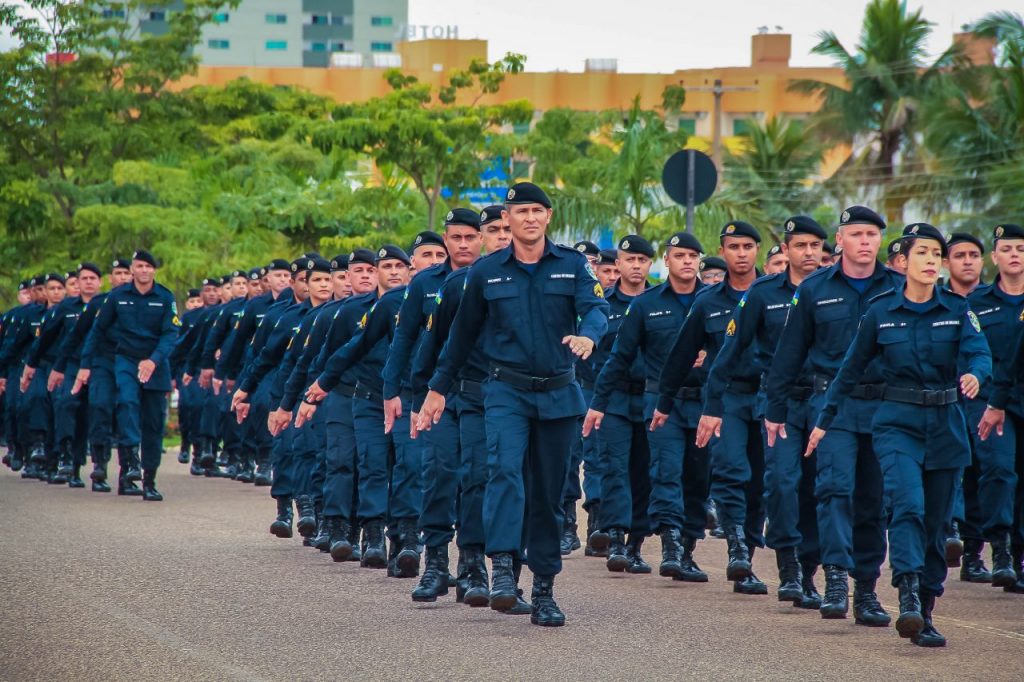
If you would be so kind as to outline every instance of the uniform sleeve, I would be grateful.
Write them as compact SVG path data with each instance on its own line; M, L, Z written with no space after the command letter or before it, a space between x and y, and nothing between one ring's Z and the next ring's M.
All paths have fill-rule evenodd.
M814 342L814 324L811 306L807 304L800 306L799 301L804 288L802 284L797 290L788 310L786 323L781 333L768 374L766 384L767 400L765 420L781 424L786 421L788 410L787 402L793 387L801 372L809 350Z
M92 323L92 318L95 313L94 306L86 304L83 311L77 318L73 326L65 336L57 350L53 370L61 374L65 373L69 362L76 349L80 349L87 333Z
M699 297L690 310L668 355L659 380L659 394L657 411L668 414L674 405L675 396L682 386L706 340L705 327L705 310Z
M383 396L386 400L400 395L403 376L407 373L412 353L424 324L423 307L423 277L413 279L407 289L399 311L394 336L382 374L383 382Z
M878 351L877 336L877 320L873 309L869 309L862 320L854 340L842 362L838 373L826 392L825 403L818 417L816 426L826 430L830 428L839 408L861 378L865 370Z
M249 370L241 388L243 392L250 394L257 388L262 380L272 368L276 367L283 356L290 338L290 326L283 318L278 320L266 343L260 351L258 356L250 363Z
M306 347L309 336L310 325L316 321L309 318L313 313L309 313L298 331L294 333L289 342L280 365L272 383L269 393L269 403L271 411L280 407L290 412L294 405L287 407L281 403L286 389L286 384L290 380L296 365Z
M237 377L243 355L246 347L253 336L256 328L256 316L252 311L244 310L242 315L235 323L235 328L221 352L221 356L217 364L216 373L219 377L233 379Z
M1005 355L1001 361L993 367L992 387L987 404L993 408L1005 410L1009 401L1009 396L1015 383L1021 383L1021 376L1024 372L1024 328L1018 333L1011 347L1013 350Z
M991 380L993 371L992 355L986 337L980 329L980 325L975 314L967 307L961 327L961 336L959 348L959 356L963 359L966 372L975 376L982 387Z
M444 344L447 339L461 300L461 290L455 286L442 286L440 296L441 300L430 314L422 340L414 359L411 374L412 410L418 413L427 392L429 381L435 370L437 362Z
M590 338L596 346L607 331L610 306L604 298L600 285L587 268L585 258L579 256L577 260L575 300L576 311L579 318L578 335Z
M37 368L51 346L58 336L62 320L59 307L49 310L40 323L37 336L31 343L29 352L26 362L26 366Z
M92 359L96 352L96 347L106 335L116 317L116 302L114 294L110 294L106 298L96 314L95 319L88 334L83 348L81 365L82 369L90 369Z
M367 355L379 341L388 335L390 326L389 317L386 307L379 302L366 315L363 329L342 346L326 360L323 370L317 379L318 386L325 391L332 391L340 381L343 374L347 371L357 362Z
M222 345L227 335L234 318L227 307L221 309L211 326L200 355L200 368L204 370L214 368L216 363L216 352Z
M178 331L179 323L177 316L176 305L173 298L169 297L165 308L165 312L161 319L160 336L157 345L149 359L155 363L159 364L167 359L173 350Z
M721 417L724 410L722 401L723 395L734 374L734 370L739 366L742 352L751 352L763 319L763 305L758 288L752 288L745 293L728 325L723 344L709 370L703 414L714 417Z
M473 268L467 273L462 298L448 335L437 362L437 368L428 384L430 389L445 395L450 392L461 367L465 364L476 344L487 317L487 304L483 294L482 276L477 268Z
M610 396L616 383L625 379L637 355L644 337L644 315L635 302L630 303L620 325L616 339L609 353L608 357L595 382L591 408L600 412L607 411Z
M285 410L292 411L302 394L309 384L308 378L309 370L324 340L326 330L329 325L328 320L323 320L318 316L313 323L313 328L307 336L283 387L280 407Z

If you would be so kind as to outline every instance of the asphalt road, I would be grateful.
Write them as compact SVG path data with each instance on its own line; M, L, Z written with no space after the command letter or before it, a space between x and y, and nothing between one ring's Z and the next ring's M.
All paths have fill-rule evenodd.
M25 481L5 468L0 473L0 680L226 680L405 679L432 680L527 679L591 680L732 679L1024 680L1024 596L1007 595L992 587L949 581L935 621L950 642L946 649L924 650L899 639L894 629L859 628L851 621L829 621L775 600L774 560L769 551L756 555L756 571L773 589L767 598L735 595L724 578L725 541L709 540L699 544L696 557L712 578L706 585L684 584L657 577L609 574L600 560L573 553L556 585L556 595L569 620L564 628L531 627L529 620L456 604L453 595L432 605L415 605L408 597L414 581L385 578L384 572L333 563L326 555L267 533L275 508L266 491L226 480L194 479L169 455L158 479L166 501L156 503ZM652 539L643 554L656 567L661 545ZM880 586L882 602L895 613L895 590Z

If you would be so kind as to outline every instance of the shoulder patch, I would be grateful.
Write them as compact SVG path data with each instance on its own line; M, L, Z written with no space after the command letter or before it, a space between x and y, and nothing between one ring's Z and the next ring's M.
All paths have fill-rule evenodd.
M600 298L604 298L604 291L600 283L596 282L593 289L594 294Z
M426 327L426 331L431 331L432 327L433 320L433 316L432 313L430 313L427 320Z
M730 319L730 320L726 329L726 336L730 337L735 335L736 329L736 324L735 319Z
M979 320L977 316L973 310L968 310L968 317L971 324L975 331L981 333L981 326ZM1024 317L1024 313L1022 313L1022 317Z

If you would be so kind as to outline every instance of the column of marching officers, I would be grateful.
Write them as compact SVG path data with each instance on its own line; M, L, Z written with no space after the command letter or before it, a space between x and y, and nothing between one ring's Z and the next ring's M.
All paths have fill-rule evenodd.
M673 234L662 246L664 282L648 283L658 252L646 238L631 234L603 252L590 241L562 247L546 236L553 209L545 192L529 182L510 187L503 205L449 211L441 233L421 232L407 251L391 243L326 259L315 253L209 279L190 292L180 321L171 292L154 281L159 261L143 249L105 270L91 263L21 283L19 305L3 315L0 363L8 466L27 477L84 488L80 471L92 456L91 489L109 493L108 461L117 447L117 493L155 501L168 393L177 388L182 461L195 476L224 477L269 488L278 508L270 533L289 539L297 529L305 545L397 578L417 578L412 600L433 602L454 588L457 600L557 626L566 622L553 594L563 557L582 547L614 572L653 573L640 551L647 537L661 540L660 576L681 582L708 582L693 554L711 528L728 544L727 579L738 594L765 595L769 587L751 570L758 547L775 551L779 599L831 619L846 619L851 607L856 625L887 627L892 620L875 593L886 557L900 598L895 630L921 647L946 644L931 618L950 566L960 566L960 579L1024 594L1024 515L1021 333L1024 328L1024 228L1006 223L992 230L993 282L980 282L987 248L979 238L913 222L889 243L885 265L878 260L887 226L880 214L860 205L841 212L833 249L822 226L807 216L781 222L782 242L766 252L764 275L756 267L763 238L742 220L723 226L715 257L690 233ZM534 576L529 600L518 584L524 564ZM577 503L587 512L584 544L578 536ZM448 548L454 539L458 554L454 570ZM105 273L112 291L99 293Z

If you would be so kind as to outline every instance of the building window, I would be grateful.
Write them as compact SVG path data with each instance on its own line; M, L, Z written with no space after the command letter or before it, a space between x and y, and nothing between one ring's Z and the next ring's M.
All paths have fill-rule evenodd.
M281 40L267 40L265 43L265 49L269 51L274 51L287 50L287 41Z
M332 41L330 44L330 52L347 52L346 47L344 43Z
M161 22L166 20L166 11L150 11L149 14L149 21L157 21Z
M529 133L530 129L530 123L529 122L525 123L513 123L513 132L518 135L524 135Z
M324 42L317 42L305 42L304 47L305 51L316 52L327 52L327 44Z
M124 9L107 9L103 9L101 12L102 17L107 19L114 18L125 18L125 13Z
M287 24L287 14L279 14L267 13L265 16L266 23L271 24Z
M213 22L217 24L223 24L229 21L229 13L218 13L213 16Z
M754 121L750 119L738 119L733 122L733 135L738 136L749 135L750 131L754 125Z
M374 41L376 42L371 42L370 47L371 51L376 52L393 52L393 46L391 42L378 42Z
M316 25L329 25L329 15L320 15L314 14L311 18L311 24Z
M371 16L371 25L375 27L388 27L393 25L393 18L389 16Z
M351 24L351 17L344 15L335 15L331 14L331 24L334 26L345 26Z
M207 45L209 49L230 49L230 41L225 39L208 39Z
M696 119L692 118L680 118L678 121L678 130L687 134L688 135L696 135Z

